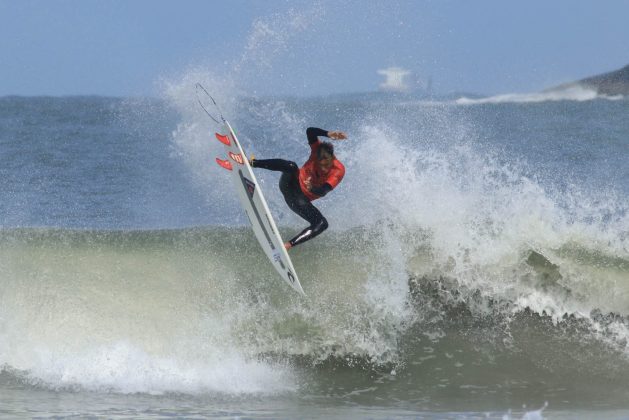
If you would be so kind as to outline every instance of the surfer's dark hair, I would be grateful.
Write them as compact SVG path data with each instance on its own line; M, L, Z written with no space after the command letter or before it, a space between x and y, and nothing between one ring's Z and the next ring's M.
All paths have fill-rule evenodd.
M330 155L330 156L334 156L334 147L331 143L327 142L321 142L320 147L319 145L318 156L320 157L322 152L324 151Z

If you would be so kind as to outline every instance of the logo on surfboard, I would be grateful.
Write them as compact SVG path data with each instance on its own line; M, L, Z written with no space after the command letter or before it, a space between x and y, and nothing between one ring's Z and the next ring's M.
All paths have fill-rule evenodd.
M289 279L292 282L290 283L295 283L295 278L292 272L291 271L287 271L287 275Z
M236 154L232 152L229 152L229 157L234 161L242 165L244 164L244 160L241 154Z
M255 184L247 178L243 177L243 182L244 180L245 187L250 198L252 198L254 194L255 190Z

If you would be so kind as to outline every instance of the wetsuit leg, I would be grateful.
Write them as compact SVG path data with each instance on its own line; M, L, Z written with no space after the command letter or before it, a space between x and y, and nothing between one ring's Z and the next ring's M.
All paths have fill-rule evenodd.
M275 171L279 171L292 174L297 173L299 169L296 163L294 162L282 159L268 159L262 160L258 159L254 159L252 166L255 168L260 168Z
M328 222L318 209L310 202L307 199L302 193L303 200L302 198L290 202L287 200L290 208L301 217L309 222L310 226L306 228L289 241L292 246L294 246L305 242L319 235L328 228Z
M306 228L289 241L292 246L298 245L311 239L317 236L328 228L328 222L318 209L313 205L303 193L299 185L297 172L291 174L284 172L280 179L280 189L289 207L298 215L310 223L310 226Z
M298 176L299 167L294 162L281 159L271 159L261 160L255 159L253 162L253 167L283 172L279 182L280 189L288 206L298 215L310 223L310 226L306 228L289 241L292 247L312 239L328 228L328 222L318 209L313 205L303 193L299 185Z

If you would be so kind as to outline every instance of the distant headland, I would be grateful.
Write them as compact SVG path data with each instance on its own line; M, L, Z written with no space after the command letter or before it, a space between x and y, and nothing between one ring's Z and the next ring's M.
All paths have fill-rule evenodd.
M578 81L560 85L546 90L547 91L552 91L561 90L578 86L596 90L599 95L629 95L629 65L628 65L618 70L590 77L582 79Z

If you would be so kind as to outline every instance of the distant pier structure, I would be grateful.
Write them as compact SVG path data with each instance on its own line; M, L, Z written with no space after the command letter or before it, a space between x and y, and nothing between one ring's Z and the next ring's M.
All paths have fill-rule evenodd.
M411 75L411 72L403 68L399 67L387 67L389 68L377 70L377 73L386 77L385 81L379 85L380 90L386 92L398 92L402 93L410 91L410 87L406 80L409 75Z

